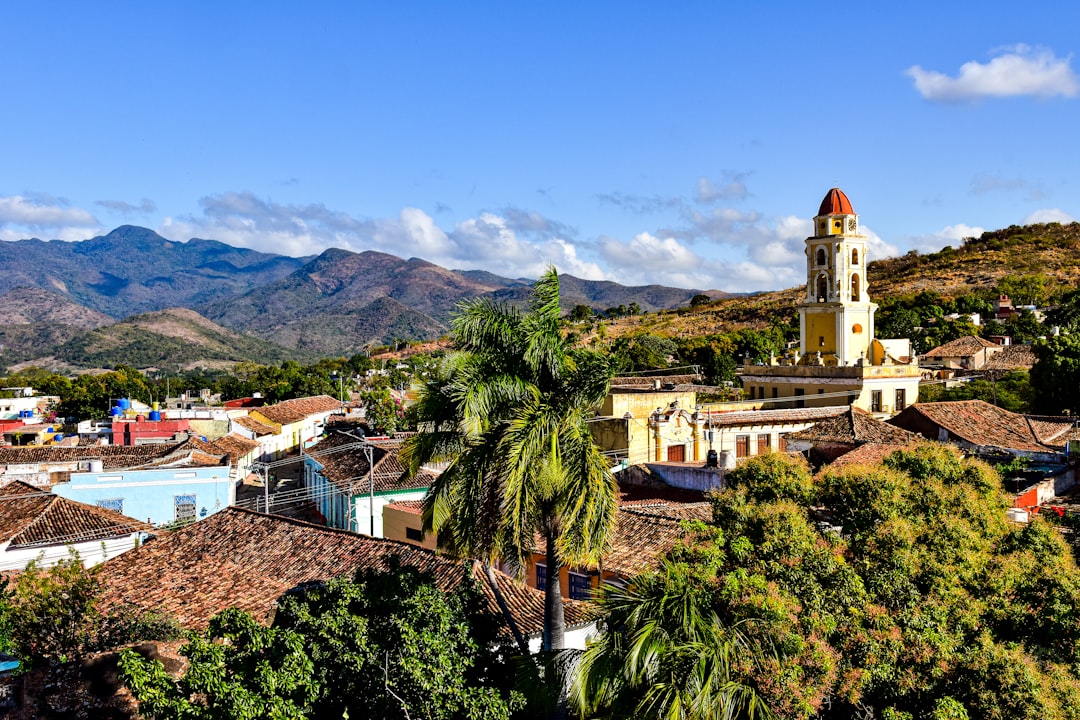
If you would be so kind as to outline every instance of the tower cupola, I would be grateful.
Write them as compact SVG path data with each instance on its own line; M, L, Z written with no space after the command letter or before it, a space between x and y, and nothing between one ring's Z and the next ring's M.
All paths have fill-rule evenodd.
M858 231L858 217L854 211L851 202L843 191L835 187L830 189L820 204L818 213L814 220L815 224L815 234L819 236L838 235L847 233L854 234Z

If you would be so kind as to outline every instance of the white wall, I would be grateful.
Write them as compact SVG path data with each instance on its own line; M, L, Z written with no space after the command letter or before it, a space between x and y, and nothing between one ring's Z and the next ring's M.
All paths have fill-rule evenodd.
M9 541L0 545L0 571L24 570L30 561L37 560L40 567L50 567L71 556L70 549L77 551L85 567L91 567L131 549L137 547L141 533L134 533L127 536L100 541L79 543L74 545L57 545L42 547L24 548L8 550Z
M592 622L584 625L566 629L565 636L565 645L566 649L584 650L587 642L597 636L598 633L596 623ZM527 637L528 644L530 652L535 654L539 652L542 644L542 637L539 633Z

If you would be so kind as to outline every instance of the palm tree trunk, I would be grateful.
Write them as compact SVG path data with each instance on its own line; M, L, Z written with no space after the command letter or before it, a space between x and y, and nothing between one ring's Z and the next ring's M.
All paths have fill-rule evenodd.
M547 576L546 584L543 641L542 649L546 651L565 649L565 624L563 600L561 595L560 570L561 561L558 555L555 533L549 528L545 533Z
M490 564L484 563L483 568L490 587L502 614L509 627L520 652L524 658L530 656L528 644L518 627L513 615L510 610L502 594L495 576L494 571Z
M556 532L549 526L545 531L547 574L545 597L545 610L542 651L546 651L548 672L555 671L548 681L550 692L554 693L554 706L548 720L565 720L568 716L568 700L561 673L557 671L558 662L554 655L565 649L565 627L564 608L561 590L561 563L556 544Z

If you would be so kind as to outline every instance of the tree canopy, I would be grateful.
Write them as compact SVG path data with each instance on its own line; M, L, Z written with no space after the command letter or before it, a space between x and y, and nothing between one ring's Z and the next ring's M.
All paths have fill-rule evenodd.
M883 464L826 471L813 479L803 461L777 454L753 458L729 475L730 487L716 495L713 523L699 525L661 572L678 580L663 580L669 597L686 597L686 613L715 618L721 627L740 630L743 653L733 653L731 680L752 688L779 718L875 717L914 720L940 718L1074 718L1080 716L1080 684L1072 669L1080 659L1080 576L1069 548L1049 525L1039 519L1021 527L1007 523L999 476L990 467L943 446L928 445L892 454ZM660 576L655 573L631 580L628 592L651 586ZM635 626L622 620L611 625L612 633L626 633ZM602 716L617 716L624 696ZM639 687L636 701L647 700L647 689ZM680 590L688 585L699 589L688 594ZM630 633L623 643L645 636Z
M181 718L193 720L255 720L263 718L404 718L501 720L521 705L521 696L507 689L509 676L499 657L493 623L476 589L467 581L451 594L437 588L431 575L409 567L394 566L387 572L368 572L295 591L282 598L272 626L260 625L246 613L231 608L214 617L205 633L196 633L181 651L191 663L179 681L169 678L160 662L144 659L133 651L122 652L121 675L140 702L140 712L158 720Z

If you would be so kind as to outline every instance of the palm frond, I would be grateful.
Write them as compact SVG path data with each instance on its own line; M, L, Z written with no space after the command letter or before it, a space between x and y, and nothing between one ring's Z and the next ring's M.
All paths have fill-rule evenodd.
M709 718L773 717L757 692L737 676L737 666L747 658L756 660L758 650L740 632L739 627L724 626L712 608L712 589L699 577L691 577L684 569L665 561L660 570L635 576L625 588L607 587L600 591L598 601L605 614L606 632L588 646L581 659L571 696L582 715L634 716L694 720Z

